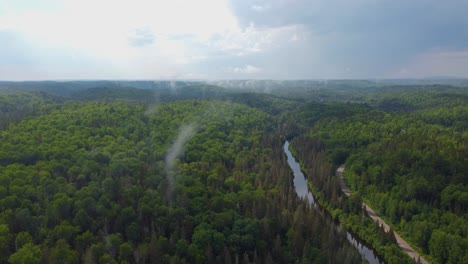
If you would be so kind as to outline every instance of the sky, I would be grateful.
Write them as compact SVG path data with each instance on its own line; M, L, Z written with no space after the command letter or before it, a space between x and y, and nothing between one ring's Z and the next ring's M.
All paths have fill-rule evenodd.
M468 0L229 0L20 0L0 0L0 80L47 80L108 79L358 79L454 77L468 77Z

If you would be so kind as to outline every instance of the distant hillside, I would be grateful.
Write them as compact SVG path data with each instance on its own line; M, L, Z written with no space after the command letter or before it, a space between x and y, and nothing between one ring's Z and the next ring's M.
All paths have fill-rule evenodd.
M34 91L41 91L56 95L69 96L79 91L99 87L105 87L110 88L114 87L118 88L125 87L130 87L151 90L171 89L200 84L200 82L176 81L125 81L103 80L88 80L86 81L28 81L20 82L0 81L0 94L21 92Z
M95 87L75 92L75 93L70 96L71 99L82 101L117 101L115 100L124 101L154 102L155 98L153 91L136 88L126 87Z
M20 93L4 94L0 94L0 131L8 127L10 123L15 123L30 115L36 114L41 111L41 106L46 104L59 103L64 101L64 98L58 96L54 96L43 92L18 92Z
M65 96L69 96L79 91L97 87L118 88L130 87L148 90L155 90L163 92L176 91L181 88L194 87L205 87L208 91L212 91L209 86L245 92L252 92L271 93L280 96L290 97L293 94L302 98L305 93L312 95L320 90L331 90L329 89L347 90L353 88L361 89L376 88L399 85L410 85L414 86L429 85L448 85L458 87L468 87L468 79L386 79L364 80L333 80L321 79L319 80L215 80L195 81L181 80L177 81L167 80L98 80L76 81L26 81L22 82L0 81L0 94L20 92L37 91L41 91L56 95Z

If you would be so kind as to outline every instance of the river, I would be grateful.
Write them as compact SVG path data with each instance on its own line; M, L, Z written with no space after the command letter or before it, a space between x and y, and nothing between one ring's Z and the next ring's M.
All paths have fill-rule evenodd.
M296 161L289 149L289 143L287 140L284 145L284 151L287 157L288 166L289 165L293 172L294 179L293 180L295 189L298 195L302 199L307 199L308 203L318 210L312 193L309 189L307 184L307 180L302 172L300 168L300 164ZM347 231L347 238L348 240L370 264L383 264L384 262L380 260L374 250L361 243L359 239L352 234ZM333 220L329 223L334 225Z

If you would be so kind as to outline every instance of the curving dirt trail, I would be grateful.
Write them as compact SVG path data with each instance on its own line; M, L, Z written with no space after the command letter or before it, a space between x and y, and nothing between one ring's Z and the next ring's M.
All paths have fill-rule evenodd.
M396 239L399 247L404 251L413 259L423 264L428 264L428 262L418 253L403 239L395 232L393 232ZM383 225L386 232L390 231L390 228L367 204L363 202L363 206L364 206L366 210L368 215L376 222L380 225ZM344 181L343 174L345 167L344 163L338 168L336 172L339 178L341 189L348 197L352 193Z

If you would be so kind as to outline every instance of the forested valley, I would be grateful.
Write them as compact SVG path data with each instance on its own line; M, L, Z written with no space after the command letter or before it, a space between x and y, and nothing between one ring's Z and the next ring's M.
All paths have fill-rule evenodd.
M397 245L391 232L386 232L366 215L361 202L366 202L431 263L468 263L468 94L468 88L447 85L403 84L376 85L366 82L335 82L326 87L320 82L286 82L280 87L268 87L268 83L259 82L258 87L242 88L193 82L52 82L0 83L0 263L362 263L366 261L346 238L349 231L373 248L385 263L415 263ZM291 150L299 161L320 208L313 207L297 196L283 147L285 140L291 141ZM335 170L342 164L346 165L344 177L353 193L348 197L343 194Z

